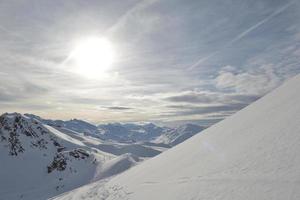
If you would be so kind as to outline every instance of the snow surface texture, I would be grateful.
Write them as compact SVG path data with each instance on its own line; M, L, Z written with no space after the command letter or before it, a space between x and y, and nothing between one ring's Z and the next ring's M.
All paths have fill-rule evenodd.
M131 199L137 200L144 199L180 200L195 199L233 200L248 199L254 200L285 199L296 200L300 199L300 102L300 74L274 91L228 118L186 141L163 153L105 182L99 182L86 186L55 198L59 200L92 199L102 200Z

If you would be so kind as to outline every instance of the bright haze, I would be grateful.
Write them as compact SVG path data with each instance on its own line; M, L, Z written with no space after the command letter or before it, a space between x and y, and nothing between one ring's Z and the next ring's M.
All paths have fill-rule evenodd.
M121 0L117 1L89 0L42 1L38 0L5 0L0 2L0 112L9 112L34 113L46 118L57 118L61 119L80 118L96 123L109 122L150 121L173 124L191 122L207 125L217 122L249 104L281 84L286 79L300 73L300 1L283 0L236 0L230 1L208 0Z

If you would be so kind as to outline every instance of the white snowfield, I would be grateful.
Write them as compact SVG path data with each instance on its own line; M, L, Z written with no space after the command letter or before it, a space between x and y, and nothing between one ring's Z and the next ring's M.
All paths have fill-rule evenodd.
M199 134L152 159L145 162L105 182L97 182L80 188L55 198L61 200L78 200L82 199L113 200L121 199L148 200L190 200L194 199L217 200L264 200L280 200L300 200L300 74L275 90L259 100L223 121L205 130Z

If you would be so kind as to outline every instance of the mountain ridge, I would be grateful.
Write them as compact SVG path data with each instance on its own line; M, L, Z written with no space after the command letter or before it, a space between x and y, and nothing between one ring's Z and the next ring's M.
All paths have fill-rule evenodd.
M206 127L201 126L194 124L186 124L182 125L172 128L164 126L159 126L155 124L150 122L138 123L119 123L119 122L103 124L95 125L80 119L62 120L58 120L44 119L36 115L26 113L24 115L30 118L38 120L48 125L60 128L64 128L95 137L97 137L103 140L110 140L124 143L141 142L146 142L161 143L169 145L174 146L189 138L205 129Z

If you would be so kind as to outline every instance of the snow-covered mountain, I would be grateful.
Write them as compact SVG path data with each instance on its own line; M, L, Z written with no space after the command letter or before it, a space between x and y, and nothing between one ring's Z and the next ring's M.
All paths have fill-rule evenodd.
M130 154L118 156L100 151L89 144L96 144L102 141L94 138L86 138L82 135L70 134L66 134L34 118L16 113L6 113L0 116L0 200L6 200L23 199L27 200L36 199L46 199L50 197L94 181L111 176L123 171L136 164L140 159Z
M67 120L68 121L58 120L44 119L38 116L31 114L25 114L26 117L33 119L35 119L43 123L53 127L57 127L62 129L66 129L75 131L79 133L82 133L86 135L90 135L97 136L97 135L102 136L98 134L99 132L97 126L82 120L75 119Z
M76 119L69 120L65 121L61 120L56 120L44 119L38 116L31 114L24 114L29 118L38 120L39 121L50 126L57 128L64 132L64 130L69 131L71 130L86 135L102 139L102 140L113 141L119 143L147 143L152 142L152 145L159 144L159 143L166 144L170 146L176 145L180 143L205 129L206 128L193 124L186 124L178 127L172 128L163 126L158 126L152 123L115 123L101 124L97 126L88 122L82 120Z
M138 200L143 199L147 200L158 199L168 200L197 199L210 199L235 200L246 199L250 200L265 199L279 200L284 199L296 200L300 199L300 133L300 74L272 92L228 118L186 141L155 157L105 182L96 182L55 198L56 200L101 199L110 200L125 199Z
M139 124L129 123L110 123L108 124L102 124L98 126L99 130L104 137L105 138L121 142L127 142L146 141L150 141L161 135L167 128L163 127L160 127L152 123Z
M171 129L171 128L165 130L163 134L162 134L153 141L156 143L162 143L167 144L171 146L174 146L184 141L198 133L204 130L207 127L202 127L197 125L191 124L184 124L186 125L182 125L176 128Z
M161 127L156 125L152 123L139 124L129 123L112 123L108 124L98 125L99 130L102 135L102 138L104 138L120 142L125 142L129 143L136 142L142 142L147 143L152 142L152 144L161 144L159 143L166 144L172 146L176 145L182 142L205 129L206 128L193 124L187 124L177 127L173 128L167 127Z
M174 128L158 126L152 123L114 123L102 124L97 126L82 120L74 119L65 121L61 120L56 120L44 119L38 116L31 114L25 114L25 116L36 120L53 127L58 130L73 137L77 137L84 136L88 136L94 138L101 139L102 142L96 145L89 143L88 145L114 155L120 155L128 153L138 157L149 158L157 155L169 148L182 142L192 136L202 131L204 127L192 124L187 124Z
M193 124L187 124L177 127L173 128L162 126L164 127L158 126L152 123L115 123L101 124L97 126L82 120L75 119L67 120L68 121L58 120L44 119L38 116L31 114L26 114L24 115L32 119L35 119L43 123L53 127L58 128L62 131L65 129L68 131L71 130L76 132L106 140L122 143L126 143L133 144L131 143L152 142L157 144L161 143L166 144L170 146L174 146L180 143L205 129L206 128Z

